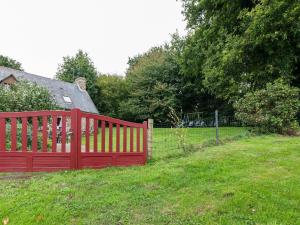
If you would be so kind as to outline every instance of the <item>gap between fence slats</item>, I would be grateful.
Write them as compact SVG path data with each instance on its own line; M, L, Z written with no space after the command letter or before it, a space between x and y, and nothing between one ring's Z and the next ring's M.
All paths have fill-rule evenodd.
M47 152L47 148L48 148L47 144L48 134L48 129L47 124L48 126L48 120L47 116L43 116L43 120L42 135L43 142L42 146L43 144L42 148L42 152Z
M66 117L64 116L62 116L62 123L61 138L61 142L62 148L61 148L62 150L60 151L65 152L66 152Z
M120 124L117 124L116 129L116 152L120 152Z
M57 116L52 116L52 152L56 152L57 146Z
M22 120L22 151L25 152L27 151L27 117L23 117Z
M127 126L123 126L123 152L127 152Z
M11 151L17 151L17 120L16 118L12 118L11 121Z
M130 152L133 152L133 140L134 138L133 127L130 127Z
M136 128L136 136L137 134L136 138L137 137L136 139L137 143L137 147L136 145L137 152L140 152L140 128Z
M32 117L32 152L37 152L38 148L38 118L36 117Z
M113 148L113 124L111 123L109 123L109 152L112 152Z
M89 152L90 150L90 122L89 118L86 117L85 120L86 118L86 125L85 130L86 136L85 134L86 138L85 152Z
M5 119L0 119L0 151L6 151L6 123Z

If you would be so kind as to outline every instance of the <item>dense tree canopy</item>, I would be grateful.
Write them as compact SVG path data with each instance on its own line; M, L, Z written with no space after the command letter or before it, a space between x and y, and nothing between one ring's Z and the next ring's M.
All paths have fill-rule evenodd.
M120 104L126 100L128 96L127 84L126 83L125 77L116 75L109 75L101 74L98 78L97 82L97 86L98 86L100 91L98 97L97 97L99 104L99 111L103 114L108 115L114 117L119 117L120 115Z
M175 97L176 92L175 85L176 80L170 81L170 73L176 69L173 64L167 61L168 59L165 49L158 47L152 49L145 53L137 56L129 60L129 67L126 75L126 79L128 83L129 93L130 94L128 100L121 105L122 109L122 116L134 120L143 120L152 117L158 120L164 119L168 116L169 108L177 107L177 101Z
M21 63L17 61L6 56L0 55L0 66L4 66L10 68L20 70L22 71L23 70L22 67Z
M56 74L56 78L63 81L70 82L74 82L76 78L81 77L82 77L86 78L87 82L87 90L89 94L94 101L97 106L97 100L96 102L97 96L99 91L96 85L97 81L97 71L91 59L88 55L88 54L84 52L80 49L76 54L75 56L71 57L69 56L63 57L63 63L59 65L58 70Z
M133 120L143 120L151 117L155 119L157 123L161 122L165 122L169 120L170 109L173 109L179 113L183 112L204 111L211 111L215 109L216 105L222 104L222 102L209 95L203 88L201 77L193 77L185 76L181 73L179 61L181 56L181 49L183 45L183 40L176 35L174 35L170 44L159 47L155 47L144 53L129 59L129 67L126 74L126 80L128 87L128 99L121 104L120 115L121 117Z
M266 83L270 82L280 77L286 80L291 81L294 85L299 86L300 73L300 26L299 22L300 14L300 3L296 0L275 1L263 0L258 1L248 0L235 0L231 1L221 0L212 1L208 0L183 0L183 4L184 8L183 12L186 18L190 32L187 38L183 54L181 65L185 74L191 74L197 76L203 76L203 83L209 91L223 98L231 100L243 95L249 91L255 90L264 87Z

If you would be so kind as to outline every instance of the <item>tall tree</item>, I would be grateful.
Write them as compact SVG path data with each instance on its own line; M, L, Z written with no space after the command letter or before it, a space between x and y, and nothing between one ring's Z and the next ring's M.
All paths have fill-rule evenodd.
M0 55L0 66L4 66L10 68L19 70L23 71L21 63L13 59L6 56Z
M264 0L255 1L253 0L235 0L231 1L221 0L209 1L211 0L182 0L184 9L183 12L188 22L189 33L184 51L183 50L182 70L187 74L192 74L196 76L203 75L203 83L208 90L216 95L225 99L233 100L242 96L247 92L262 88L269 82L271 82L280 77L296 86L300 86L300 27L299 23L300 13L300 2L297 0L280 0L276 1Z
M179 63L181 53L182 41L175 35L170 44L159 47L154 47L145 53L129 59L129 67L126 74L126 79L128 86L129 98L121 104L120 112L123 118L127 118L133 120L142 120L151 117L157 122L165 122L169 121L170 108L174 109L178 112L205 111L210 111L220 102L203 90L201 77L182 76Z
M124 76L100 74L97 81L97 86L99 87L100 91L99 95L98 96L100 104L99 110L100 109L102 114L114 117L120 117L120 104L126 100L128 96L127 84Z
M87 53L82 51L83 50L79 50L76 54L76 55L72 57L70 56L63 57L63 63L59 65L58 70L56 74L56 78L63 81L70 82L74 82L76 78L81 77L82 77L86 78L87 84L87 90L89 94L94 101L97 107L99 106L99 103L95 101L99 92L97 85L96 86L97 80L97 71L95 67L93 62Z
M174 86L174 82L166 82L167 78L173 69L173 65L167 62L166 50L161 47L156 47L151 49L147 52L130 59L128 63L129 67L126 75L126 79L128 83L129 92L130 94L128 100L124 102L121 106L122 117L132 120L144 120L151 117L159 121L166 121L170 107L174 108L178 105L175 96L176 90Z

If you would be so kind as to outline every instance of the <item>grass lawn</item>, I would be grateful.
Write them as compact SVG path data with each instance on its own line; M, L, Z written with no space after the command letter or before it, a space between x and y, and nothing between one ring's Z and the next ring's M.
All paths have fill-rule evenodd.
M284 137L275 135L245 138L223 145L205 148L193 153L176 157L171 157L167 154L157 152L155 157L159 158L142 167L110 168L99 170L89 170L36 174L30 179L7 179L9 175L5 174L0 175L0 224L4 218L9 218L9 224L101 224L245 224L300 224L300 137Z
M154 147L153 156L153 160L160 160L166 158L182 156L183 152L178 146L179 141L178 140L178 135L176 135L176 130L180 130L181 128L174 129L166 128L155 128L153 132L154 134L154 138L153 149ZM183 132L185 136L185 143L194 146L197 148L202 145L214 145L216 142L216 128L186 128ZM242 127L219 127L219 138L221 142L229 139L243 137L249 133L246 128Z

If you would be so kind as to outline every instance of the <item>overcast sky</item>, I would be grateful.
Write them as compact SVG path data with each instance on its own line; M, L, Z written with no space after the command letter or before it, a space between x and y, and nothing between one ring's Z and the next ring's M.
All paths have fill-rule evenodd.
M162 44L170 39L170 34L177 31L181 34L185 34L185 23L181 14L181 2L174 0L25 0L0 0L0 18L1 24L0 47L0 54L8 56L21 62L25 71L49 77L53 77L57 69L58 63L62 63L62 57L68 55L74 55L79 48L89 53L99 72L124 74L127 64L128 57L144 52L153 46Z

